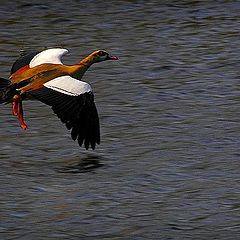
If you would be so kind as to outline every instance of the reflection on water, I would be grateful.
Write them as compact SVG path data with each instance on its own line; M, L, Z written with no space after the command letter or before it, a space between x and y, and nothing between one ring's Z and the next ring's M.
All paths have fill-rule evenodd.
M17 57L20 49L62 46L70 49L70 54L64 57L64 62L71 65L96 49L104 49L120 58L119 62L110 65L106 63L97 64L90 69L84 79L92 85L100 117L102 141L95 151L85 151L72 141L69 133L48 107L38 102L30 101L24 104L26 120L29 127L27 131L21 131L15 118L11 115L10 106L0 106L0 156L1 160L0 181L0 239L7 239L211 239L238 239L240 234L239 227L239 150L240 144L239 105L239 38L240 22L239 17L240 5L238 1L172 1L165 3L157 1L140 2L126 1L109 2L89 1L43 1L39 4L16 0L1 2L0 11L1 38L0 43L1 77L7 77L12 63Z
M67 164L64 164L64 166L58 170L59 172L68 173L77 173L92 172L96 169L103 166L103 162L102 164L99 156L87 156L86 158L82 158L74 159L70 161L68 160Z

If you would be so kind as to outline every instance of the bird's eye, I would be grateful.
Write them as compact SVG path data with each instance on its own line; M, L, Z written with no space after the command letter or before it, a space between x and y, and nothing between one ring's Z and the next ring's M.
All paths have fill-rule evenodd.
M107 53L103 51L99 51L98 55L101 56L105 56L106 54Z

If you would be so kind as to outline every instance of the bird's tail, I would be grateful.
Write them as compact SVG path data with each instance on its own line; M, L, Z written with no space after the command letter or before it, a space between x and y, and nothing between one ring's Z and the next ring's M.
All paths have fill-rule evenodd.
M4 103L8 103L12 99L14 95L18 94L20 92L17 89L17 88L16 84L11 84L11 83L8 79L0 78L0 104Z

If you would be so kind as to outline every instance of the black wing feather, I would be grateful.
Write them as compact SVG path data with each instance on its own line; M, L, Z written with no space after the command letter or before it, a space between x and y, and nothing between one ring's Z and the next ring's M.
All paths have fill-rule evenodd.
M27 65L29 65L29 64L33 58L33 57L39 53L39 51L34 51L30 52L23 52L17 60L13 63L10 73L12 74L21 68Z
M77 140L79 145L82 146L83 143L87 150L90 145L92 149L95 149L95 145L100 143L100 133L99 120L97 110L94 101L94 96L92 92L88 92L81 94L78 96L72 96L64 94L45 87L40 90L34 91L30 93L31 96L44 103L52 107L52 109L56 115L60 118L62 122L66 125L67 129L71 129L71 136L74 141Z

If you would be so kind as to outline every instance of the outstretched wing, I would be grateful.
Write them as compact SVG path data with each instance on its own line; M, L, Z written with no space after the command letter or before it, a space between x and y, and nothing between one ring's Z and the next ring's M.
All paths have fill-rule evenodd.
M39 65L45 63L62 64L62 56L69 52L68 51L67 49L58 48L54 48L52 49L48 49L41 51L22 52L19 57L14 63L11 69L10 74L18 73L18 72L26 70L26 69L34 67Z
M22 69L26 68L25 69L29 68L29 64L34 57L35 56L40 53L36 51L31 51L33 52L22 52L22 53L18 59L13 63L10 73L11 75L15 73L21 69Z
M29 64L30 69L31 68L37 66L41 64L48 63L58 64L62 64L62 59L63 55L64 55L69 52L68 51L67 49L57 48L53 48L51 49L47 49L39 53L33 57Z
M68 76L64 76L52 80L45 84L44 83L45 87L40 90L34 91L30 93L33 97L42 102L52 107L52 109L54 112L61 120L71 132L72 140L77 140L79 145L82 146L83 143L86 149L88 149L90 145L92 149L95 149L96 144L100 144L100 134L99 119L96 107L94 101L94 96L91 90L90 85L84 82L75 79Z

